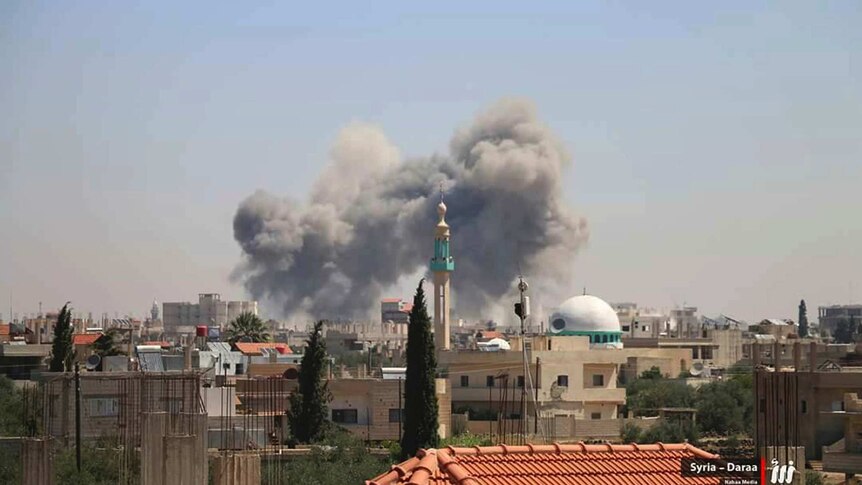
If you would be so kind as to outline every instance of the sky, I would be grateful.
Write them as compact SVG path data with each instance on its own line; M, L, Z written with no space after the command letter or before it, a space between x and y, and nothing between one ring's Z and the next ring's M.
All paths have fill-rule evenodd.
M239 202L258 189L304 201L326 163L335 135L346 125L359 120L379 125L406 156L446 153L452 132L500 97L517 96L533 100L543 120L559 135L574 159L562 180L566 201L590 223L590 241L572 264L576 283L571 295L586 291L609 301L634 301L657 309L692 304L708 315L727 314L750 320L772 317L795 318L799 299L806 299L812 317L819 305L862 301L862 30L862 6L857 2L458 2L304 2L47 2L13 0L0 3L0 313L33 313L72 301L77 312L144 315L153 301L195 301L198 292L217 292L232 300L246 296L243 288L229 278L242 254L232 235L232 220ZM391 289L395 296L410 297L409 287Z

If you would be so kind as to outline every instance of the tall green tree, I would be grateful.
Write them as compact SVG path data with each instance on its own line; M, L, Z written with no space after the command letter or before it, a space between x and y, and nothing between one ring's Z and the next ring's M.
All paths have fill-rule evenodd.
M808 324L806 303L803 298L800 303L798 309L798 319L799 337L803 338L808 336L809 327Z
M120 329L113 328L108 330L98 339L94 342L93 349L95 354L103 358L110 356L124 355L125 353L119 346Z
M71 322L71 310L69 307L70 302L67 302L61 309L54 327L54 337L52 347L52 353L49 370L53 372L71 371L74 358L74 351L72 341L73 328Z
M401 438L401 448L403 456L413 456L421 448L436 448L439 442L438 425L438 406L435 381L437 367L434 342L431 330L431 323L426 304L423 287L424 279L419 282L414 298L408 326L408 338L406 352L407 367L406 371L403 434Z
M326 369L326 349L322 334L323 321L317 321L314 326L306 343L306 347L301 362L298 380L298 386L289 397L290 408L287 412L288 422L293 439L301 443L311 443L323 439L327 425L328 411L328 404L331 399L331 394L324 378Z
M238 342L268 342L270 337L267 331L265 323L256 315L250 312L244 312L231 322L225 333L226 340L232 344Z

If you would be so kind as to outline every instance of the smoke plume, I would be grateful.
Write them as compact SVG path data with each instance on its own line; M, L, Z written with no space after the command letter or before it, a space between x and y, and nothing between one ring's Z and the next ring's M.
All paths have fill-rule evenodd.
M573 256L588 237L586 222L575 216L562 200L561 173L570 160L567 152L550 130L538 120L532 103L504 98L452 136L448 156L435 155L425 158L403 160L398 150L377 127L358 123L343 128L332 149L330 162L314 185L309 201L303 204L259 190L241 203L234 218L234 236L245 254L234 274L255 298L281 306L285 316L323 318L364 318L379 314L379 299L387 288L427 267L433 252L433 237L440 186L442 182L448 211L446 218L452 230L451 249L456 265L452 278L454 318L498 317L520 271L530 280L534 302L555 306L563 295L572 295Z

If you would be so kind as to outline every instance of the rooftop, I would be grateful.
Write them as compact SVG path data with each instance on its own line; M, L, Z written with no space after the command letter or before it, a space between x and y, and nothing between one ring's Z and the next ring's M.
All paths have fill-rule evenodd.
M291 354L292 352L288 345L283 343L262 342L258 343L252 342L235 342L235 346L239 352L249 356L253 355L256 356L263 355L262 349L275 349L280 354Z
M101 333L94 333L90 334L73 334L73 345L91 345L95 343L102 335Z
M656 485L667 484L718 485L721 479L717 477L682 477L680 473L680 460L684 458L718 458L713 455L688 444L612 445L588 445L580 443L570 444L474 447L470 448L450 447L440 449L420 450L417 456L392 467L390 471L365 482L368 485L445 485L449 484L468 485L497 484L549 484Z

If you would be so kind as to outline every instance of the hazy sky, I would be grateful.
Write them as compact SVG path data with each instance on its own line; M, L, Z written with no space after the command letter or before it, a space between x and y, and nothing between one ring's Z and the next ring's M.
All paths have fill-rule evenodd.
M689 303L712 315L722 312L745 318L796 317L796 305L803 296L816 317L816 305L862 300L862 7L859 2L646 2L570 2L564 7L525 2L389 2L328 4L273 2L38 2L29 0L0 2L0 310L7 319L10 294L15 313L55 307L70 299L79 311L144 314L152 300L195 300L198 292L219 292L229 298L243 297L243 289L227 280L241 253L232 236L232 218L239 202L258 188L303 200L322 169L337 131L354 119L378 123L407 156L446 151L452 131L499 97L513 95L530 98L573 155L574 163L564 177L565 197L590 222L591 242L573 264L578 287L610 301L627 300L658 307Z

